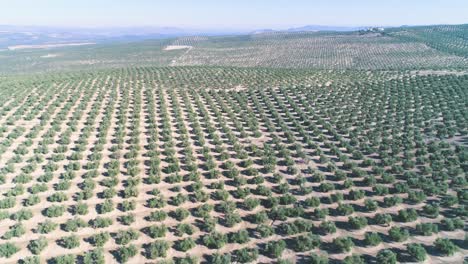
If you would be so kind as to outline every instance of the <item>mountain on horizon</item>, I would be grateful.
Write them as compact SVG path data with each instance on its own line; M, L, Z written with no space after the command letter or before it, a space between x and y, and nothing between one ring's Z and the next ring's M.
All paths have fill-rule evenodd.
M317 25L306 25L306 26L291 28L287 29L288 32L312 31L356 31L366 29L370 27L366 26L361 26L357 27L349 26L337 26Z

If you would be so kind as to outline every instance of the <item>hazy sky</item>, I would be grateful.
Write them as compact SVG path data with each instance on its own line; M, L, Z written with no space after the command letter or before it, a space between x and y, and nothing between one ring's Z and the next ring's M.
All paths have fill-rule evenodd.
M170 26L202 28L278 28L310 24L327 25L381 25L454 24L468 23L468 0L316 0L181 0L20 0L0 0L0 24L17 25L79 26L84 27L133 26Z

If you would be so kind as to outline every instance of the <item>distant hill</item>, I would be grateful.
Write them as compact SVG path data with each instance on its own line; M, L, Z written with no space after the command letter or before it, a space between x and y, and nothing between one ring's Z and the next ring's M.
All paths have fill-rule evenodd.
M275 32L279 32L279 31L271 29L259 29L254 31L253 31L248 34L256 35L255 34L271 33Z
M219 36L220 32L199 33L171 28L161 29L162 34L150 29L141 30L139 35L123 29L119 31L82 32L70 35L66 32L40 33L26 31L18 32L0 32L0 47L15 46L0 52L0 72L24 72L126 67L133 66L220 66L313 69L335 69L339 70L354 69L365 70L426 69L431 70L454 69L466 69L468 65L468 25L440 25L428 26L389 28L368 28L356 31L331 31L344 28L322 27L307 27L323 30L313 31L306 31L302 28L297 28L292 31L277 31L266 29L255 31L248 34L231 33Z
M250 34L260 34L264 33L281 32L318 32L323 31L346 32L357 31L367 29L371 27L365 26L357 27L337 26L315 25L306 25L306 26L290 28L285 30L264 29L260 29L250 32Z
M308 25L301 27L291 28L286 31L290 32L294 32L311 31L356 31L368 28L370 27L356 27L336 26L316 25Z
M185 36L193 36L197 35L214 36L236 34L245 34L249 32L236 30L186 29L174 27L127 27L105 28L71 28L51 27L29 26L22 26L0 25L0 50L6 49L10 46L27 45L57 44L66 43L76 43L89 42L98 43L129 42L153 39L164 39Z
M255 35L264 33L287 32L314 32L318 31L337 32L347 32L356 31L369 28L370 27L355 27L337 26L315 25L309 25L282 30L268 29L269 28L252 30L240 29L201 29L170 27L121 27L109 28L111 27L95 28L61 27L29 26L0 25L0 50L8 49L9 46L28 45L45 45L54 44L91 42L96 43L108 43L131 42L155 39L164 39L187 36L212 36L235 35Z

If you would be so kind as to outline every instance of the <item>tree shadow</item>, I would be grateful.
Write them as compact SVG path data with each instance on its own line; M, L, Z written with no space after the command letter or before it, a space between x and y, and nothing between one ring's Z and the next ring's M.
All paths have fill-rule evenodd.
M458 247L462 249L467 250L468 248L468 244L466 240L464 239L452 239L451 241Z

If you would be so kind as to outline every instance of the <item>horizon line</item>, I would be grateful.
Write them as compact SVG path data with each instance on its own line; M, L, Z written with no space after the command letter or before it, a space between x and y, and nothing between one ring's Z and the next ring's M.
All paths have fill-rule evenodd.
M283 25L259 26L255 25L249 26L203 26L181 25L125 25L103 26L77 25L44 25L18 24L0 23L0 26L19 27L30 27L58 29L117 29L140 28L167 28L209 30L244 30L249 29L253 30L260 29L274 29L285 28L283 29L297 28L311 26L338 27L350 28L363 27L392 27L415 26L431 26L454 25L463 25L468 24L468 23L445 23L423 24L397 24L393 25L375 24L313 24L315 23L296 25Z

